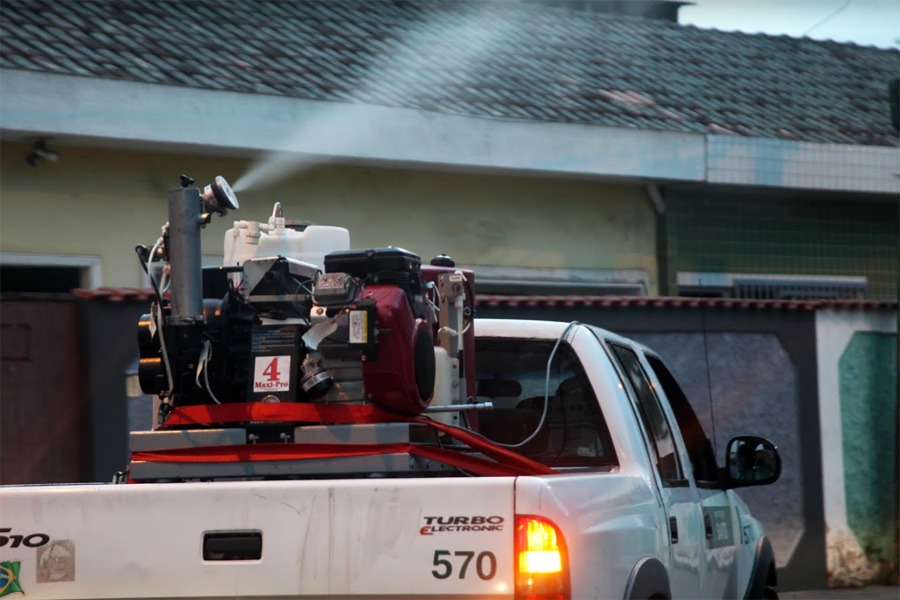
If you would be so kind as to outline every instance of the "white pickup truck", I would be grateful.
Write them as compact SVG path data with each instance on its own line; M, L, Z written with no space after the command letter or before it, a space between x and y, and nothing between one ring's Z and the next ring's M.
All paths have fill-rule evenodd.
M225 286L247 302L227 299L197 323L184 318L184 290L172 289L173 307L161 298L142 334L143 385L164 396L157 430L132 434L130 466L122 484L0 487L0 595L22 594L29 598L481 598L536 599L775 598L775 559L761 526L732 489L775 482L782 466L774 445L758 437L731 439L721 469L693 409L659 356L639 344L605 330L584 324L510 320L452 320L452 288L465 274L445 266L441 320L431 325L443 342L434 346L434 361L383 307L401 302L380 288L406 284L315 275L303 310L321 319L283 315L285 296L265 287ZM191 326L202 328L200 358L187 359ZM325 258L327 275L360 259L338 252L338 260ZM242 377L216 362L250 357ZM248 306L267 316L240 324ZM290 265L262 282L300 272ZM385 338L411 338L409 346L393 346ZM474 353L474 369L453 361ZM305 358L280 345L286 340L302 349ZM210 325L224 313L231 316L229 324ZM462 342L474 330L474 351ZM170 261L180 250L168 239ZM163 338L160 349L146 337ZM204 403L195 387L214 400ZM349 367L347 355L363 358ZM261 265L242 268L243 277ZM410 389L394 396L396 385Z

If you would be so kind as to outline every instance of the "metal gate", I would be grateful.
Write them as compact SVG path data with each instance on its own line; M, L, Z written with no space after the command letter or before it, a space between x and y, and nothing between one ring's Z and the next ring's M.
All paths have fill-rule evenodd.
M84 426L86 402L82 386L79 364L77 307L75 299L25 299L0 301L0 484L53 483L84 481Z

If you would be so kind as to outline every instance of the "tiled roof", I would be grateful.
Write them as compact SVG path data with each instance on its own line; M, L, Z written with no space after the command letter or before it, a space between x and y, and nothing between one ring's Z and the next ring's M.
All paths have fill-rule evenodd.
M343 102L359 102L499 119L560 122L853 144L897 146L899 141L890 121L888 82L900 70L900 52L850 44L706 30L659 20L587 13L563 7L529 2L372 1L142 0L69 1L2 0L0 62L3 68Z
M476 307L504 307L515 308L519 307L566 308L589 308L593 309L646 307L655 308L704 308L807 311L826 309L843 310L897 310L898 305L897 301L794 299L771 300L732 298L715 298L644 296L539 296L487 295L477 294L476 299Z
M567 308L708 308L770 310L795 310L806 311L826 309L841 310L897 310L897 301L887 300L762 300L744 298L698 298L674 296L509 296L477 294L475 300L475 307L500 307L515 308L520 307Z
M704 307L730 309L783 310L809 311L821 309L850 310L898 310L898 301L852 300L773 300L646 296L623 296L529 295L497 295L475 294L476 307L499 307L592 308L596 309L648 307L655 308L699 308ZM83 300L119 302L149 302L155 297L152 289L101 287L92 289L81 288L72 290L74 296Z
M76 288L71 291L72 295L83 300L106 300L112 302L144 302L149 303L155 296L153 289L148 289L124 287L120 288L110 287L100 287L98 288Z

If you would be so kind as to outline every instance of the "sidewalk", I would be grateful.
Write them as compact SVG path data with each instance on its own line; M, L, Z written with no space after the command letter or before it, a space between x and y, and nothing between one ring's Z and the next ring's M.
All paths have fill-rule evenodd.
M900 587L892 586L870 586L863 588L837 589L815 590L787 592L779 592L779 598L786 600L815 600L819 599L826 600L841 600L845 599L856 600L869 599L900 600Z

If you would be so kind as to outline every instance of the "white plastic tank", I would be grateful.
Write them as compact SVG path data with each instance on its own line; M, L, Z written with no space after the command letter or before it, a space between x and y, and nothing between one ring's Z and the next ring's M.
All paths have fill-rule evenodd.
M333 251L350 249L349 231L341 227L314 225L307 225L302 231L286 226L286 221L282 215L280 203L276 202L271 216L266 224L252 221L235 221L234 226L226 231L224 241L223 266L242 265L248 259L276 256L283 256L315 265L324 272L324 256Z

